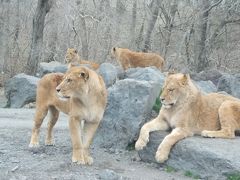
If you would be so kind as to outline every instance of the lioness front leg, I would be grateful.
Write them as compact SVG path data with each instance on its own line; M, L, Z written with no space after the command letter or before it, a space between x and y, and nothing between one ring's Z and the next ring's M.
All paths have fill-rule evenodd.
M83 153L84 159L86 163L87 164L91 165L93 163L93 159L90 155L89 150L91 144L94 136L99 125L99 122L85 122L83 130L84 131L83 138L83 149L84 149Z
M139 137L135 144L135 148L136 150L140 150L144 148L142 147L145 147L149 140L149 133L153 131L162 130L167 130L169 127L167 123L162 119L161 115L158 116L158 117L143 125L143 127L141 128Z
M180 140L193 135L192 133L188 131L181 128L175 128L170 134L165 137L159 146L157 151L156 154L155 159L156 157L157 162L161 163L165 162L168 158L170 151L173 145L179 141Z
M71 138L73 151L72 158L72 162L76 162L78 164L85 164L84 158L83 155L83 146L81 136L80 119L79 117L70 117L69 122L69 126Z

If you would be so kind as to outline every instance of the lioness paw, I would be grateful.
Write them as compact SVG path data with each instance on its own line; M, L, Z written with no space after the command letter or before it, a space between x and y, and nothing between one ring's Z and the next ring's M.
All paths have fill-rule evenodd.
M84 158L85 164L90 165L92 165L93 162L93 158L90 156L85 156Z
M142 150L146 145L148 141L149 140L145 141L141 138L139 138L135 144L135 149L138 150Z
M46 140L45 143L46 146L54 146L55 144L54 140Z
M212 138L213 137L210 132L211 131L204 130L203 132L202 130L201 136L206 137Z
M29 148L38 148L39 147L39 143L30 143L29 146Z
M157 151L155 157L156 161L160 163L164 163L168 158L168 157L169 156L164 153L159 152L161 151Z

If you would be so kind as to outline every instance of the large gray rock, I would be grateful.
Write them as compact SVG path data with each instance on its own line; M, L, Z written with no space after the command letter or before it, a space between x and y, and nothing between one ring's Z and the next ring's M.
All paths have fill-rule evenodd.
M118 72L117 68L113 65L109 63L102 63L100 66L98 71L99 73L103 78L106 86L108 87L114 84L118 78Z
M196 81L194 82L199 89L201 91L207 93L217 92L217 88L213 83L213 82L209 80L210 81Z
M153 67L148 67L144 68L131 68L126 71L125 78L133 79L137 80L152 81L159 84L161 88L162 86L165 78L164 74L160 72L157 68Z
M225 174L240 173L240 152L239 154L240 146L240 138L238 137L235 139L223 139L217 138L215 139L199 137L200 136L194 136L180 141L173 147L168 160L167 160L166 164L175 168L187 171L190 171L194 174L199 174L202 178L219 179L223 179ZM146 147L143 150L139 151L139 155L142 160L148 162L156 162L154 157L156 152L159 145L163 139L167 134L166 132L162 132L158 131L150 134L150 140Z
M224 74L219 80L217 87L217 90L220 91L224 91L238 98L240 98L240 74L231 75L229 74Z
M34 102L36 98L36 93L37 83L39 79L35 77L27 75L22 73L23 74L19 74L8 80L5 84L5 95L7 99L7 106L13 108L18 108L22 107L26 104L31 103L29 102Z
M58 72L65 73L67 70L67 65L61 64L60 62L56 61L52 61L48 63L44 62L40 63L38 71L38 76L41 77L48 73L53 73Z
M145 81L139 81L131 79L118 80L112 87L108 88L108 103L103 119L99 128L95 139L96 143L102 147L118 149L124 149L136 139L140 128L147 119L148 115L151 111L157 97L160 91L159 84Z
M211 69L197 73L195 73L191 74L191 78L196 81L208 81L208 80L212 81L214 85L217 85L219 80L223 74L219 71L215 69Z

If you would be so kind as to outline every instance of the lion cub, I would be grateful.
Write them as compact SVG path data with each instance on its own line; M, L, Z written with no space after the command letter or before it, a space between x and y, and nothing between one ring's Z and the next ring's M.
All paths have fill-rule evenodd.
M90 68L94 70L97 70L99 68L99 64L89 61L83 60L81 59L76 49L72 48L68 48L65 56L65 60L68 65L69 63L69 67L67 68L70 68L70 65L77 65L82 64L89 65Z
M39 82L37 87L36 110L32 132L31 140L29 146L30 147L37 147L39 144L38 140L40 127L48 111L50 112L50 116L45 144L48 145L53 145L52 130L58 119L59 111L61 111L69 115L69 126L72 144L73 147L72 162L76 162L79 164L92 164L93 160L89 153L89 147L92 141L94 135L98 127L103 115L107 101L107 91L102 77L92 70L86 67L71 67L64 75L60 73L53 73L45 75ZM84 121L84 125L81 129L81 121Z
M119 63L123 68L125 70L129 68L144 67L154 66L158 68L159 70L163 71L164 61L164 60L160 55L153 53L151 53L135 52L128 49L119 48L117 47L113 47L111 50L112 57L114 57Z
M166 130L170 128L173 128L172 132L164 138L162 142L159 146L155 157L158 162L162 163L167 160L172 146L180 140L187 137L192 136L195 134L200 134L204 137L233 138L235 137L235 130L240 129L240 100L231 96L217 93L212 93L205 95L200 92L190 79L189 75L183 74L168 74L164 84L160 98L162 105L162 107L157 118L145 124L141 129L139 137L135 145L136 151L144 148L149 140L149 133L153 131L162 130Z

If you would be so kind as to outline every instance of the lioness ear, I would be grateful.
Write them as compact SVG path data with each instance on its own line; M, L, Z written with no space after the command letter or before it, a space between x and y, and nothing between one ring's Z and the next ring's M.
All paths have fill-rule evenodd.
M186 85L188 81L190 78L189 74L184 74L182 80L182 85Z
M116 50L116 48L114 46L113 49L114 53Z
M77 49L74 49L74 53L78 53Z
M81 72L80 75L80 77L84 78L85 82L86 81L89 79L89 75L88 72Z

